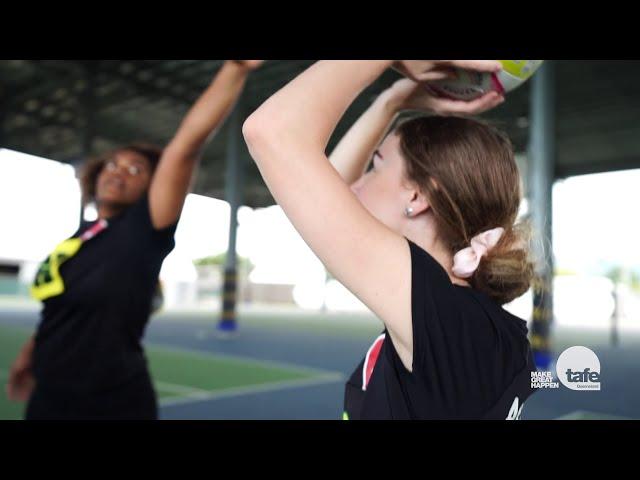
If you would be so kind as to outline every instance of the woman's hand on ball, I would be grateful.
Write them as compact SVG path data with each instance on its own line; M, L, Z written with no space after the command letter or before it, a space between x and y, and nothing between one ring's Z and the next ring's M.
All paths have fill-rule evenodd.
M396 82L385 93L388 97L393 109L398 112L405 110L415 110L444 115L464 114L469 115L479 114L492 109L499 105L504 101L504 97L496 92L490 92L477 99L470 101L453 100L441 97L431 91L426 84L417 83L409 79L401 79Z
M393 64L393 68L409 78L417 82L424 82L451 78L453 70L457 68L482 72L494 73L502 70L502 66L500 62L496 60L396 60Z

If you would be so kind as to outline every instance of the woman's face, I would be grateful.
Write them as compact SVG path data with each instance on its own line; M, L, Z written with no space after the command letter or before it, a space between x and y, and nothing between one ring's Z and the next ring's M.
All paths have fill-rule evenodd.
M399 136L391 133L383 142L373 156L372 167L359 179L351 185L351 189L366 209L375 217L394 231L401 232L406 218L405 209L410 206L413 195L413 191L407 184L405 173L404 159L401 154Z
M142 155L136 152L128 150L123 150L115 153L113 157L107 160L98 177L96 189L96 199L98 203L125 206L135 203L144 193L148 188L152 174L150 162Z

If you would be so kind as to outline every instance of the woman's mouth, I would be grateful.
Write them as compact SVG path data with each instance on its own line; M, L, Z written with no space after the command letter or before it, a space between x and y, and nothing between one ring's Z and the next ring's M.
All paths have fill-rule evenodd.
M105 180L104 187L108 189L120 191L124 189L125 185L123 180L116 178L110 178L110 179Z

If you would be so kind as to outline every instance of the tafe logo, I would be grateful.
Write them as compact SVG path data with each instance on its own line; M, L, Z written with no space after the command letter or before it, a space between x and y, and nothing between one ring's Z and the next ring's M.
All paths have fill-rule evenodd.
M600 390L601 383L600 366L600 362L596 354L588 348L583 346L576 346L566 349L559 357L556 364L556 371L559 381L566 387L573 390L585 391L586 390Z

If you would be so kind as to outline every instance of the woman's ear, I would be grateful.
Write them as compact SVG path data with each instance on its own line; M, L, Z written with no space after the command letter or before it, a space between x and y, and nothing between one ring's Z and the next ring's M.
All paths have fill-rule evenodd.
M405 212L408 217L415 217L421 214L426 212L430 207L430 203L425 195L420 192L415 186L410 187L407 204L405 206Z

